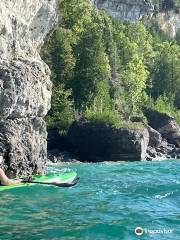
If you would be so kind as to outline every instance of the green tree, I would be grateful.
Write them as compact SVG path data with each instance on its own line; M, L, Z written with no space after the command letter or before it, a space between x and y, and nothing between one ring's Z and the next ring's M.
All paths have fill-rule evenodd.
M54 84L56 85L61 84L65 84L72 78L76 60L74 56L72 47L74 43L74 39L71 30L60 27L56 28L52 35L48 40L43 50L43 57L50 67L52 71L52 79Z
M94 23L88 26L84 32L79 43L76 48L76 54L77 62L75 72L75 76L70 85L73 90L73 95L75 100L75 104L77 108L84 109L93 105L98 107L99 101L102 108L108 104L109 98L109 86L108 82L110 75L110 69L109 62L104 50L103 43L102 35L98 25Z
M143 61L144 60L137 55L134 55L132 59L127 65L123 73L122 74L123 83L125 94L125 98L130 110L130 116L136 114L139 109L141 101L142 101L143 91L144 91L146 87L146 83L148 76L148 72L145 67Z
M149 73L148 69L151 70L154 60L155 55L152 44L153 42L152 37L147 30L143 24L139 22L135 24L129 23L120 24L115 21L115 29L114 38L116 42L117 49L119 58L118 68L119 74L119 89L115 95L114 101L117 108L123 117L131 119L130 118L131 115L137 114L141 106L142 97L147 86Z
M154 75L152 79L153 83L153 87L152 92L155 99L162 95L166 94L164 95L171 97L173 94L175 97L175 103L178 108L180 107L180 54L180 48L177 44L173 43L166 42L162 44L157 46L158 56L157 54L157 59L155 64L156 68L154 68Z
M93 6L90 2L89 0L59 0L59 4L61 24L62 25L66 28L69 29L71 29L76 36L78 38L82 31L83 32L86 26L90 24L92 20L92 16L91 15L93 10Z
M53 93L52 98L51 109L47 117L47 121L48 125L52 127L55 126L59 128L61 133L66 133L66 132L70 126L73 120L73 116L74 112L73 107L72 94L70 90L67 90L63 87L65 86L61 84L54 88L53 89Z

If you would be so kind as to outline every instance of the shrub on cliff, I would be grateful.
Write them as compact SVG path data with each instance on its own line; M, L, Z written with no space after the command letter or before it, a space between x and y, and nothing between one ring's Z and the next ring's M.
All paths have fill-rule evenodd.
M86 109L85 116L86 119L93 122L98 123L102 123L107 125L108 126L112 126L119 127L121 123L121 119L119 113L115 111L108 109L107 109L103 111L97 111L90 109Z
M87 109L85 114L85 118L90 121L96 123L101 123L106 125L110 127L114 127L118 129L120 128L135 129L142 129L144 126L142 122L138 122L124 121L121 119L121 117L117 111L108 109L102 112L98 111L94 111L91 109Z
M155 101L151 98L149 98L147 102L145 104L145 108L149 107L147 108L154 110L155 110L162 113L166 113L174 117L178 124L180 124L180 110L177 109L174 105L174 96L168 97L164 94L165 95L160 95Z

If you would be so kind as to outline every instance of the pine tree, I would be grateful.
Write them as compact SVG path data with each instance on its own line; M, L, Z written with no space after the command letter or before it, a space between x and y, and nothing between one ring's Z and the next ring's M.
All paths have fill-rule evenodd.
M98 25L94 23L88 26L84 32L79 43L76 48L77 65L75 71L75 76L70 86L73 90L74 100L75 98L76 107L84 109L91 106L99 106L99 101L102 108L108 104L109 98L109 86L108 81L110 77L110 68L107 56L104 49L102 35Z

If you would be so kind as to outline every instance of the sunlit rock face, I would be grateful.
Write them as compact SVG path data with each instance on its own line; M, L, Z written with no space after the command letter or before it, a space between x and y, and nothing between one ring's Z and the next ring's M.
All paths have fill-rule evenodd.
M46 125L43 118L47 113L50 108L51 92L50 71L47 65L40 59L39 51L47 34L52 30L57 21L56 8L56 0L1 0L0 3L0 154L5 158L1 165L9 175L28 174L39 171L43 171L43 168L47 153L46 138L47 138Z
M146 1L142 0L92 0L93 3L97 5L98 8L104 9L112 16L120 20L128 20L134 22L140 19L145 15L152 15L154 11L154 7L150 0Z
M157 17L157 20L160 27L163 31L172 37L176 37L177 32L180 31L180 13L172 10L171 11L159 13Z
M0 3L0 52L1 58L11 58L21 56L25 57L27 56L38 57L38 49L42 46L44 39L47 34L52 28L56 19L56 15L55 11L56 1L54 0L38 0L34 1L30 0L1 0Z
M154 7L157 2L156 0L89 0L94 4L100 9L104 9L110 15L121 21L125 21L125 20L133 22L135 22L141 19L145 16L151 18L154 14L155 16L155 7ZM176 36L178 31L180 31L180 10L176 9L173 9L169 10L164 10L158 14L156 16L157 21L159 26L163 31L169 35L174 38Z

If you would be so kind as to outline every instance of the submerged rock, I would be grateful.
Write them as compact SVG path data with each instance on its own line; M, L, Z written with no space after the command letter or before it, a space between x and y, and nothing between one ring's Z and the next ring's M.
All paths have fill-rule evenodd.
M74 122L70 128L68 134L68 138L74 148L74 150L78 157L83 161L92 161L92 162L109 160L110 161L116 161L125 160L130 161L141 160L145 159L146 155L146 151L148 146L149 140L149 134L146 128L138 129L135 130L131 129L122 128L118 129L111 127L109 127L104 124L88 122L89 121L81 121L77 122Z
M38 0L34 1L30 0L1 0L0 3L0 89L0 155L3 155L4 160L0 167L5 168L7 175L31 174L38 171L43 171L44 164L47 157L47 141L46 125L43 119L50 107L51 95L50 71L47 65L40 59L39 50L43 43L45 37L53 27L57 21L56 8L56 0Z

